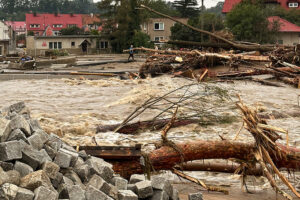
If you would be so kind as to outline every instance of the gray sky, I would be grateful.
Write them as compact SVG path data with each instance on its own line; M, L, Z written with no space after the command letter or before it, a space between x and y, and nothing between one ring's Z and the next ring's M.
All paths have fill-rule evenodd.
M225 1L223 0L204 0L204 4L206 8L209 8L214 6L220 1ZM201 4L201 0L197 0L199 5ZM94 2L98 2L102 0L94 0ZM173 0L167 0L170 1L175 1Z

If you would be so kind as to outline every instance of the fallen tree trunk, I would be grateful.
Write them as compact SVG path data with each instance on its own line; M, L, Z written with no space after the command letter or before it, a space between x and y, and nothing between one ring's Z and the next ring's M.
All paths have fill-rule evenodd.
M203 161L205 162L201 162L193 163L191 162L182 164L182 166L177 166L174 168L179 169L185 171L206 171L213 172L230 173L234 173L239 169L240 165L239 164L231 163L232 164L219 163L207 162ZM257 168L249 169L247 171L247 175L262 176L263 174L261 167L255 167Z
M227 140L219 141L203 141L199 140L199 141L188 142L184 143L176 143L179 150L180 148L181 154L173 148L169 146L164 146L160 148L149 153L146 160L146 165L151 163L151 168L155 170L169 170L182 161L182 155L185 162L190 161L196 160L211 159L229 159L231 158L241 160L249 161L254 159L253 151L255 147L254 144L235 142L225 141ZM281 161L278 157L275 163L278 168L287 168L296 170L300 170L300 160L295 160L291 159L288 155L296 155L300 154L300 149L291 148L278 144L283 149L282 154ZM143 173L143 167L141 166L139 161L128 161L124 162L112 162L114 170L121 175L125 177L128 177L133 174L138 173ZM272 153L269 155L274 156Z
M208 47L219 48L230 49L232 46L230 44L224 43L206 42L206 43L201 42L187 41L175 40L171 40L166 43L171 44L185 46L197 46Z
M160 120L154 120L156 121L151 120L145 121L141 121L133 123L128 124L117 130L118 133L127 134L136 134L140 132L141 131L149 129L154 130L159 130L163 128L169 121L171 119L164 119ZM179 120L176 120L173 125L172 127L176 127L183 126L194 123L196 123L200 120L192 119L183 119ZM98 126L96 131L99 132L107 132L116 130L121 124L117 124L113 125L110 125Z

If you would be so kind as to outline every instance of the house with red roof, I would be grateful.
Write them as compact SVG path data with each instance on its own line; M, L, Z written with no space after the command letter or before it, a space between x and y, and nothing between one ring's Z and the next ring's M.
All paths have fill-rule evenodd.
M11 27L13 30L14 32L15 30L16 35L19 35L26 34L26 22L24 21L5 21L5 23L6 25Z
M84 27L83 26L82 21L82 16L79 14L46 14L28 13L30 14L26 14L26 25L27 33L32 31L36 36L41 36L45 32L46 28L50 26L51 27L54 34L55 35L59 35L60 29L76 26L80 28Z
M285 9L300 9L300 0L264 0L265 4L269 6L280 6ZM224 14L228 13L233 9L235 5L239 4L242 0L225 0L222 11Z
M272 16L268 18L268 20L272 26L275 22L276 23L279 25L279 29L277 35L277 40L278 44L291 45L293 45L300 44L300 27L288 21L277 16Z
M84 14L80 15L82 16L82 21L83 27L86 32L93 30L96 30L101 31L102 29L100 17L100 15L91 13L92 14Z

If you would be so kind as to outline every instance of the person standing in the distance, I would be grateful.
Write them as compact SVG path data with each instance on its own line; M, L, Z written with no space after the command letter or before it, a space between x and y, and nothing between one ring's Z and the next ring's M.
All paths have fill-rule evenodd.
M128 62L131 57L133 62L134 60L134 54L133 45L131 45L129 49L129 53Z

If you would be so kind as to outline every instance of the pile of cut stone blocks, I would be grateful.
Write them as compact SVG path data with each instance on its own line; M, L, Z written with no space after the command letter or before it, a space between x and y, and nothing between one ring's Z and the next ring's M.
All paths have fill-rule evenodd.
M169 181L159 176L153 176L150 180L146 180L144 175L132 175L129 181L115 174L111 165L100 158L93 157L88 155L83 151L78 152L72 147L64 143L59 137L54 134L47 134L40 126L37 120L31 119L29 110L25 106L24 101L5 108L1 110L0 115L0 199L15 200L55 200L59 199L82 200L108 200L112 199L123 200L136 200L140 199L159 200L178 200L178 192L172 186Z

